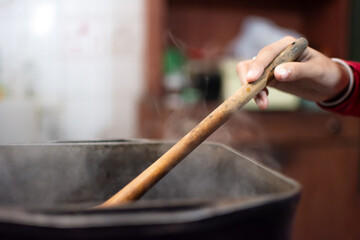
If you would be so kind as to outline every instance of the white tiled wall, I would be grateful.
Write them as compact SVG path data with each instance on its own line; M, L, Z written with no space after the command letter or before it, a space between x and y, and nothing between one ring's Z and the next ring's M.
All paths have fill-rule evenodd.
M57 139L82 139L125 138L134 137L135 127L136 103L142 90L143 66L144 18L144 0L0 0L0 83L7 88L5 99L0 99L0 120L14 115L9 113L10 109L1 111L1 104L20 102L30 103L36 113L22 116L23 121L39 122L26 129L33 133L26 138L0 135L0 142L25 141L43 141ZM12 129L15 134L18 124L3 120L0 124L0 129Z

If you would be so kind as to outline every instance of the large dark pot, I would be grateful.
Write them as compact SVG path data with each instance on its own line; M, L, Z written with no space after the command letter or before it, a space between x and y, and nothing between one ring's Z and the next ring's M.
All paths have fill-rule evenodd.
M166 151L173 144L167 142L141 141L73 142L0 146L0 239L161 239L290 239L293 216L300 193L300 187L298 183L246 157L223 145L210 143L203 143L154 187L139 201L110 209L90 209L88 208L102 202L120 189Z

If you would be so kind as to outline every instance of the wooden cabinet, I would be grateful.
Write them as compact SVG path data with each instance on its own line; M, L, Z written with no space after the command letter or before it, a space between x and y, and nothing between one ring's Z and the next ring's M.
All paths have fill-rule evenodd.
M300 110L288 112L239 112L215 133L209 140L220 142L230 146L271 167L279 170L300 182L304 188L294 225L294 240L325 239L329 240L346 239L360 239L360 230L358 226L360 221L360 165L359 144L360 124L358 119L321 112ZM194 0L190 1L176 0L147 0L147 24L146 91L139 105L138 126L138 137L161 139L179 139L189 131L219 103L202 102L198 104L186 106L175 111L165 108L162 99L164 95L162 69L162 55L167 44L167 37L170 30L188 44L201 47L211 42L219 46L219 52L238 32L244 17L251 15L259 15L271 19L281 26L290 27L306 35L311 45L331 56L346 58L348 53L349 0L292 1L276 0L271 1L259 0L225 0L221 1L211 0Z

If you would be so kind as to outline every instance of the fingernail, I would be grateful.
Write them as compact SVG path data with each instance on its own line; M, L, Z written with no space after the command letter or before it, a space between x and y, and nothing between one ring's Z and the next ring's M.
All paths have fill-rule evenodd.
M277 71L281 78L280 80L285 80L287 77L288 79L288 77L290 73L290 71L284 68L281 68L277 69Z
M259 71L255 70L251 70L247 73L246 78L247 79L255 79L259 78L258 74L259 76Z

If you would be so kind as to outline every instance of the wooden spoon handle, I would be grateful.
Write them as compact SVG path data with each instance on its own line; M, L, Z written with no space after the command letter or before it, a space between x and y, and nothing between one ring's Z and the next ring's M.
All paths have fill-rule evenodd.
M303 52L306 48L308 44L306 38L299 38L283 50L265 69L261 77L256 82L245 84L211 113L177 143L162 156L127 185L105 202L95 208L109 207L132 201L138 199L144 194L184 158L208 137L238 110L265 88L269 81L273 80L275 67L286 62L295 61Z

